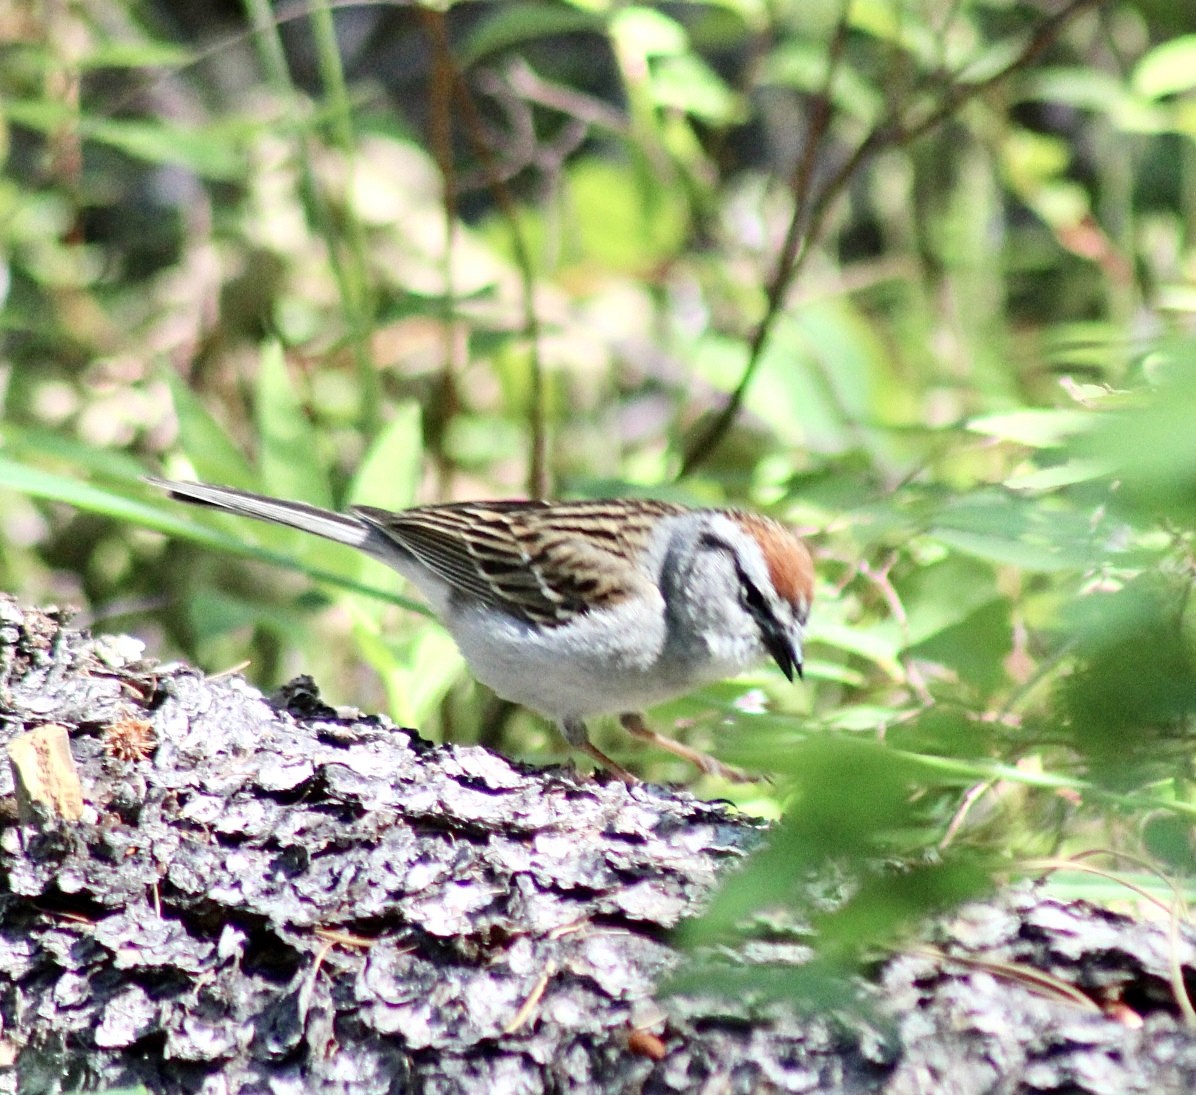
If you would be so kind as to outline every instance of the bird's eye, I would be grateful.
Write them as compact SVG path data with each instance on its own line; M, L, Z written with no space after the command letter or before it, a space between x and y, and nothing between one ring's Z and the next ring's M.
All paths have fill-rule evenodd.
M724 553L732 561L739 582L741 602L746 610L757 620L773 620L775 615L764 595L754 582L748 577L731 545L712 533L705 533L698 542L705 549Z
M771 611L763 595L756 585L740 570L739 576L741 597L744 605L754 617L759 618L766 615L771 615Z

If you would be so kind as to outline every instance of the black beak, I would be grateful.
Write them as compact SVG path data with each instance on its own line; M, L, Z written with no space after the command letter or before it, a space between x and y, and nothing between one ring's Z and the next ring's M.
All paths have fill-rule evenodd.
M804 680L803 665L800 651L787 631L774 622L761 622L761 636L765 647L787 679L791 682L796 678Z
M775 611L741 569L739 575L744 601L744 606L760 629L761 642L789 681L793 683L794 677L804 680L800 642L789 628L785 627L778 618Z

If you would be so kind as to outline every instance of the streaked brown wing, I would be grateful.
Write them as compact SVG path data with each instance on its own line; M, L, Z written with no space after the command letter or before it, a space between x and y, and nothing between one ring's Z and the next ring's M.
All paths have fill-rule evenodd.
M548 627L563 624L590 608L611 605L637 592L646 580L627 559L642 550L658 518L684 512L683 507L663 502L637 500L632 507L606 502L518 502L460 503L423 507L395 513L359 506L353 511L382 531L456 591Z

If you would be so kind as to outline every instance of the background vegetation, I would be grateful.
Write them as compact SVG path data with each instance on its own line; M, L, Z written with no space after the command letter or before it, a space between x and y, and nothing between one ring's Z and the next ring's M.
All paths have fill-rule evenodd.
M782 820L768 854L722 897L694 938L716 938L746 917L765 933L817 930L821 959L807 987L881 944L913 916L1019 874L1049 870L1059 892L1154 897L1175 910L1192 874L1196 460L1196 8L1147 0L835 0L628 5L589 0L415 6L60 0L0 8L0 293L3 301L0 582L26 599L80 604L90 626L141 635L152 655L184 654L212 672L240 664L263 687L311 671L330 701L381 709L439 739L484 741L522 759L565 760L552 729L475 688L445 633L403 602L389 573L330 544L182 509L139 483L146 472L204 478L331 506L487 496L644 494L763 508L808 531L820 571L804 688L789 688L774 671L711 688L653 713L656 722L773 782L698 788ZM611 732L601 746L656 780L693 774ZM806 882L831 863L848 904L820 913Z

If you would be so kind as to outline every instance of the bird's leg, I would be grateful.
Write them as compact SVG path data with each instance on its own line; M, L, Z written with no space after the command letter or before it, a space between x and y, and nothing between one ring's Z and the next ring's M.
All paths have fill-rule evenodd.
M598 764L628 785L638 784L640 780L633 774L604 753L590 741L584 721L578 718L565 718L560 724L563 735L570 746L583 752L589 756Z
M691 763L707 774L715 775L733 782L751 782L753 777L742 770L724 763L711 756L657 732L651 729L644 720L643 715L637 712L630 712L620 715L620 724L636 738L646 741Z

